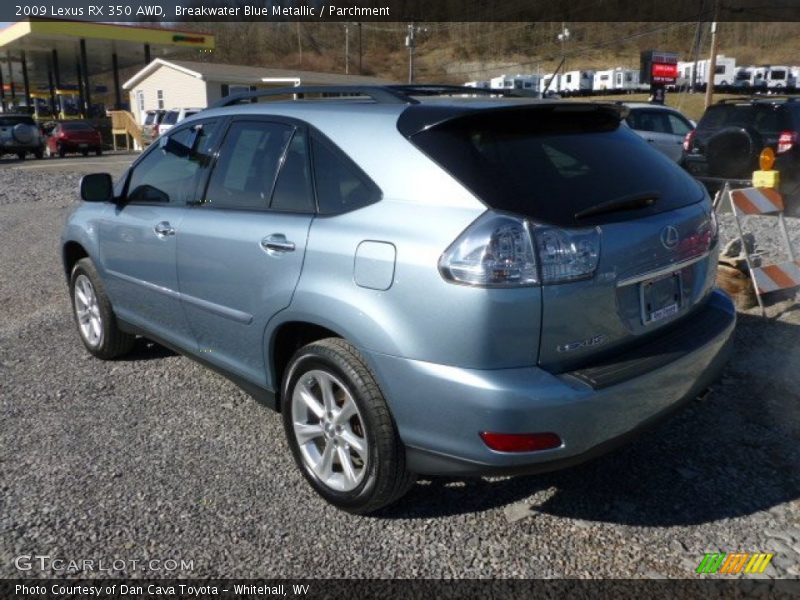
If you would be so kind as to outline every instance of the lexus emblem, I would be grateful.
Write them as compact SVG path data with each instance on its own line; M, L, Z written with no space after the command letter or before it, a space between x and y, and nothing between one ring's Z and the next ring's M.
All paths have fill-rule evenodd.
M661 230L660 238L662 243L664 247L668 249L672 249L678 244L679 240L679 232L674 226L668 226Z

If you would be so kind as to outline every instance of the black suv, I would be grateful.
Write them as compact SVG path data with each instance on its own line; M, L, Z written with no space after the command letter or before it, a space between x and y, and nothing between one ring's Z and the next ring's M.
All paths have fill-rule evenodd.
M755 96L723 100L708 108L694 131L687 134L684 143L684 166L693 175L705 183L712 193L721 186L721 180L751 180L753 171L759 168L759 155L766 146L772 148L776 154L775 169L780 170L781 190L796 205L800 199L800 98L773 96Z

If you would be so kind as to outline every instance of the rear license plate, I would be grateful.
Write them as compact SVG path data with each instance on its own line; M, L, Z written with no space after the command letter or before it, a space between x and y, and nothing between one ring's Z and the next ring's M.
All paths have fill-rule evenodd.
M86 148L88 147L88 143L79 143L79 147L82 148Z
M642 322L646 325L665 319L678 313L680 309L682 300L682 285L681 274L679 272L640 283L640 298Z

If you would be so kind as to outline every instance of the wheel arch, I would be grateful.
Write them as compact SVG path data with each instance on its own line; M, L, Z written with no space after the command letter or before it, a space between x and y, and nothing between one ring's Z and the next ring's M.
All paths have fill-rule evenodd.
M280 412L281 408L281 387L284 373L292 357L297 350L306 345L320 340L333 337L347 339L344 335L318 323L307 320L287 320L275 326L269 336L269 341L267 345L268 355L268 377L275 392L275 409Z
M62 262L67 280L69 280L70 277L75 264L83 258L86 258L90 256L89 254L82 244L73 240L68 240L63 244L62 251Z

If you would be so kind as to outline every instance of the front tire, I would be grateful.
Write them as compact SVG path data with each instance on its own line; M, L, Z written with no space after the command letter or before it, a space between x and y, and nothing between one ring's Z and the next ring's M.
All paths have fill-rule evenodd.
M135 341L135 336L123 332L119 329L111 304L101 280L90 258L83 258L77 262L72 271L70 279L70 294L72 302L73 313L81 340L88 351L97 358L110 359L123 355L130 351Z
M415 476L406 469L404 448L385 400L372 374L359 353L351 344L339 338L329 338L305 346L296 352L287 368L282 391L282 407L284 426L288 442L297 465L317 493L334 506L355 514L370 513L390 504L404 495L415 481Z

